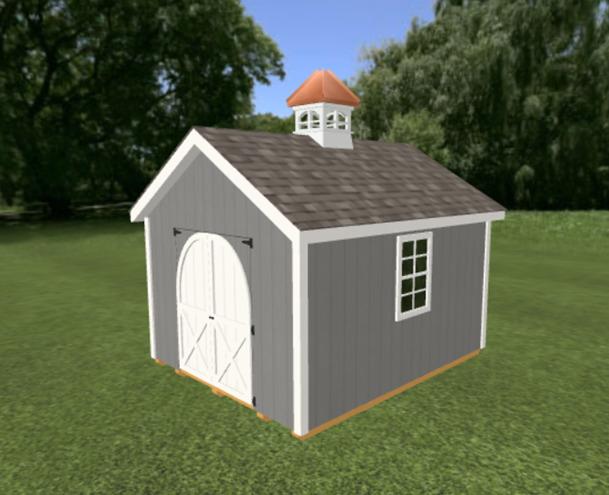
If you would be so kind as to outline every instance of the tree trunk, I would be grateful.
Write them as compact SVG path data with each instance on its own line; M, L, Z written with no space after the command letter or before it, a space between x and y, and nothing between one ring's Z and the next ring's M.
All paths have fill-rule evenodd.
M46 202L48 206L48 213L50 218L55 219L62 219L69 218L72 214L71 202L69 198L63 198L55 197L53 198L48 198Z

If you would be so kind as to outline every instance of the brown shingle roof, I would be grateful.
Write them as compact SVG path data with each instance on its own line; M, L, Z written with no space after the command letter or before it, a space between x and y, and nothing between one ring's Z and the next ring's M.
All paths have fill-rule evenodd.
M503 211L503 207L426 155L410 145L375 141L354 140L354 150L323 148L308 136L198 127L194 128L207 140L293 223L302 230L398 221L447 216Z

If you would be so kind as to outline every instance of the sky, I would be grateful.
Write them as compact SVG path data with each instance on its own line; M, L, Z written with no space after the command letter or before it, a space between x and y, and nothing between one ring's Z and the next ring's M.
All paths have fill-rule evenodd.
M417 16L422 23L433 20L433 0L299 0L241 0L247 12L278 45L284 56L283 60L286 76L283 81L278 78L272 78L270 86L256 84L254 100L256 114L270 112L284 117L292 114L285 102L288 96L316 69L331 69L342 80L352 80L365 65L360 56L363 47L379 46L389 39L403 40L413 18Z

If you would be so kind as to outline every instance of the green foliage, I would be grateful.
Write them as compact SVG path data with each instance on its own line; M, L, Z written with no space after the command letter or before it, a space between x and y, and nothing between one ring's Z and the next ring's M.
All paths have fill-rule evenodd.
M236 115L251 112L251 95L255 80L266 84L270 75L283 76L281 54L273 41L245 14L238 0L125 0L119 2L104 0L8 0L0 3L0 189L5 201L13 201L18 194L25 201L46 201L55 213L66 212L73 200L101 201L111 198L136 199L153 173L192 125L233 125Z
M440 162L448 162L448 154L446 148L444 148L444 131L437 117L433 116L428 110L421 110L419 111L413 111L403 115L395 115L388 133L387 140L395 142L402 142L410 144L418 148Z
M512 1L496 0L441 0L436 3L437 18L424 26L414 22L404 43L393 42L365 53L371 67L359 75L356 88L363 100L358 117L363 121L355 130L360 136L375 139L391 136L392 128L401 116L426 111L442 126L443 133L434 131L437 141L433 149L445 148L449 154L443 163L507 206L524 206L542 208L609 208L609 193L606 170L609 163L609 13L606 0L569 1L565 0Z
M245 130L253 130L277 133L292 133L294 130L294 117L292 116L282 118L270 113L247 115L238 118L235 124L236 127Z
M122 221L54 222L0 228L0 493L7 494L431 494L609 494L609 433L607 384L609 380L609 305L609 212L546 213L508 214L507 221L493 223L487 348L477 357L302 443L275 422L263 423L250 411L230 400L218 398L206 387L150 360L143 227Z

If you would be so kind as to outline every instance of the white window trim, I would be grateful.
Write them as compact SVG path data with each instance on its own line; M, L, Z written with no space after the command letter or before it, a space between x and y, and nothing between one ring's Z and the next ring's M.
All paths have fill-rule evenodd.
M296 124L298 130L306 130L310 128L310 118L309 111L304 111L297 115Z
M327 113L325 120L325 129L335 129L343 131L350 131L348 116L344 113L338 110L334 110Z
M297 130L313 130L321 128L321 116L319 111L313 109L303 111L297 114ZM302 118L305 117L305 119Z
M396 239L396 273L395 296L395 322L400 321L431 311L432 275L433 253L433 237L432 232L422 232L422 233L399 235ZM427 261L425 273L427 278L425 291L426 295L426 302L425 306L401 313L401 295L402 269L402 243L409 241L417 241L415 240L427 239ZM413 285L414 283L414 275L417 272L413 272ZM416 250L414 258L416 259Z

